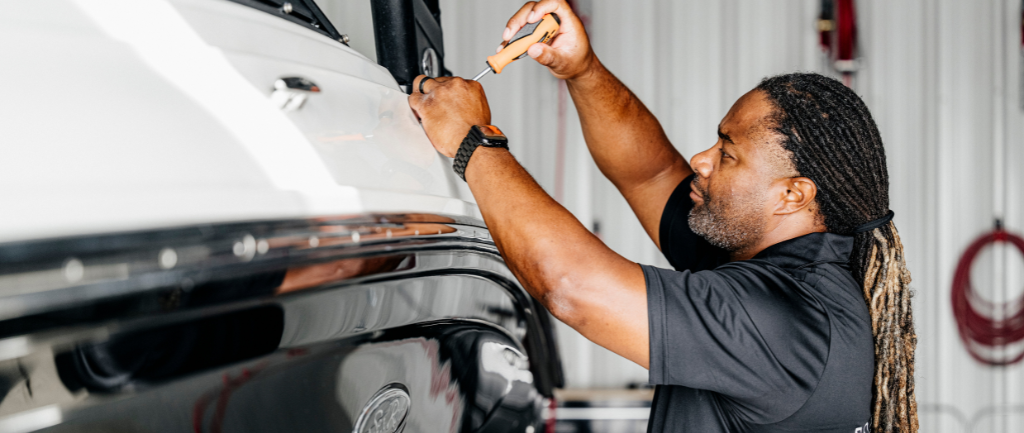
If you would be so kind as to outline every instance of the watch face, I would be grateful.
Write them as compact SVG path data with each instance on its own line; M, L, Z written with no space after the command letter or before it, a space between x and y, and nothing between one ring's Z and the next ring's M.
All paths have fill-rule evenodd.
M496 127L492 125L476 125L477 130L482 134L485 139L490 140L497 140L506 141L507 139L503 133Z

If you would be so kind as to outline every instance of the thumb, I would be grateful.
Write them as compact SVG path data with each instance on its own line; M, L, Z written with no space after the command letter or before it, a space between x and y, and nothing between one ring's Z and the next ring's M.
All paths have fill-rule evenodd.
M554 67L558 61L558 56L554 48L542 43L537 43L528 48L528 54L539 63L548 67Z

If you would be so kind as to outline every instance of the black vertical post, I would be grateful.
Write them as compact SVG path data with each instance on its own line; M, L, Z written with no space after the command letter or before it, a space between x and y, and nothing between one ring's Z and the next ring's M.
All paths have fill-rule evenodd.
M370 3L375 30L375 41L378 63L387 68L399 84L409 91L414 78L422 73L433 76L448 75L443 64L444 51L439 9L437 0L374 0ZM432 70L423 69L425 65L431 65Z

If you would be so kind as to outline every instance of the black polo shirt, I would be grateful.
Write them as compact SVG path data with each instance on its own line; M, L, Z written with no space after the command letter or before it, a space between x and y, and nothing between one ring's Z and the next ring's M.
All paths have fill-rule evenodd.
M675 189L666 206L659 230L663 251L676 272L643 265L647 285L650 335L650 383L657 385L648 432L810 432L865 433L869 419L873 370L873 344L868 310L860 288L847 267L854 238L828 233L813 233L773 245L747 261L728 262L726 254L689 230L688 216L692 206L688 178Z

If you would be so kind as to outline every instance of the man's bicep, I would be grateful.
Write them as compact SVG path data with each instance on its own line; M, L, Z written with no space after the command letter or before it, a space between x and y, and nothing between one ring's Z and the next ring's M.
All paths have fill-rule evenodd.
M622 260L601 269L594 269L585 280L579 282L582 287L575 291L571 301L572 311L559 317L567 324L595 343L646 368L649 364L649 337L647 313L647 295L644 275L640 265L621 258ZM557 305L559 301L554 299L553 304Z
M693 174L692 169L683 161L682 165L678 164L646 182L639 184L628 190L621 190L624 196L641 223L645 231L659 249L663 250L660 239L661 223L666 205L673 193L683 180Z

